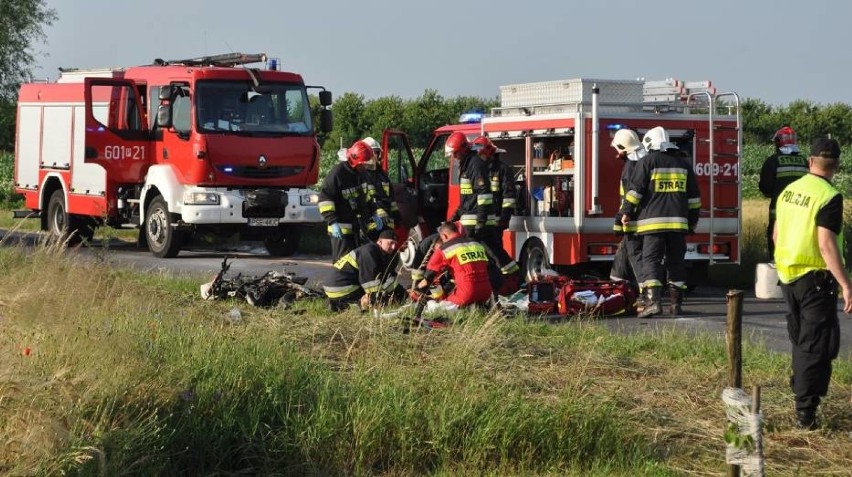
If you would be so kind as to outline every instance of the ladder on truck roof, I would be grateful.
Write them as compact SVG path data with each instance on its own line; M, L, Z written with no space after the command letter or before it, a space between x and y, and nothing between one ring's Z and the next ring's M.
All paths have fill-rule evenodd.
M715 91L699 91L688 94L686 101L687 105L691 104L695 98L706 98L708 115L708 138L701 140L709 144L709 166L712 173L708 174L710 186L709 193L710 202L709 211L709 264L714 265L714 246L717 238L734 236L741 237L742 232L741 213L740 209L742 202L742 185L741 172L738 166L736 179L726 179L718 180L713 172L716 159L724 157L735 158L739 167L742 161L743 148L742 143L742 128L739 96L734 92L715 93ZM717 99L729 96L733 101L733 107L736 111L736 126L727 126L715 123ZM725 234L715 233L713 223L717 212L737 212L737 230L735 234ZM717 208L715 201L715 188L717 184L729 187L736 187L737 193L737 209ZM726 139L727 143L736 145L736 153L726 153L716 152L714 132L723 131L736 131L736 139ZM741 262L741 241L737 240L738 247L737 254L737 262Z
M165 60L158 58L154 60L153 64L160 66L176 64L190 66L208 66L231 67L241 65L256 63L265 63L268 58L265 53L253 54L246 54L236 52L230 53L175 60Z

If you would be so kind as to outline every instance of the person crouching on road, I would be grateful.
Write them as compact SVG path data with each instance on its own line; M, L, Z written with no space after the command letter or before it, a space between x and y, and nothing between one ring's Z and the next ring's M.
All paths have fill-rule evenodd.
M331 243L333 265L358 245L360 235L365 234L367 230L360 230L360 221L369 215L364 191L358 174L366 169L366 164L375 156L372 150L365 142L358 140L343 153L345 160L335 165L325 178L319 194L319 211L327 223L327 228Z
M396 265L395 261L397 246L396 236L392 230L382 230L375 242L369 242L347 253L334 264L334 271L327 284L323 288L333 311L340 311L352 303L359 302L363 311L373 305L402 300L406 295L405 290L397 283Z
M440 301L430 300L427 304L426 313L433 313L443 311L453 311L473 305L487 303L492 296L492 288L489 281L488 268L488 258L484 246L471 238L461 235L453 223L443 223L438 230L441 242L436 248L427 265L424 277L417 285L418 290L428 289L435 279L447 270L451 273L455 286L448 296Z
M786 316L788 332L792 347L792 369L791 386L794 393L797 423L800 428L811 429L818 427L816 413L822 397L827 394L832 371L832 361L838 356L840 345L840 331L837 311L838 285L842 291L844 313L852 313L852 283L845 269L842 253L845 248L843 232L843 197L831 181L840 164L840 148L836 140L820 138L814 141L808 160L809 173L787 186L779 196L776 206L776 221L774 230L775 248L774 257L784 296L789 310Z

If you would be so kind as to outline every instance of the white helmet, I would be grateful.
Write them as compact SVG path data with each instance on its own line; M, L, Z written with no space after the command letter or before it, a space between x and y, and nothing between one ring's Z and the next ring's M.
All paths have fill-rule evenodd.
M612 148L613 147L621 153L627 154L643 147L636 132L630 129L619 129L615 134L611 143Z
M374 157L372 160L367 162L367 167L370 169L374 169L380 159L382 150L381 146L378 141L371 137L367 137L361 140L368 145L372 149L374 153Z
M678 149L677 146L669 141L669 136L666 130L663 127L659 126L648 131L644 136L642 141L644 146L647 151L665 151L671 149Z

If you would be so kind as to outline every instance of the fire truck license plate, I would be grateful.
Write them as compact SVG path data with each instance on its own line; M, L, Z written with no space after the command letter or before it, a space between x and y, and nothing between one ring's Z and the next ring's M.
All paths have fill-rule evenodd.
M274 227L279 225L279 218L248 218L248 225L251 226L270 227Z

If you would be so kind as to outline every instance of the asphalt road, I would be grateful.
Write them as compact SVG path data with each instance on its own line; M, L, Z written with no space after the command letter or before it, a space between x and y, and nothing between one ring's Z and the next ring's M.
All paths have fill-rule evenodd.
M105 247L100 242L79 251L85 255L98 257L118 266L125 266L144 271L166 271L178 275L198 278L200 284L209 280L220 268L223 256L232 257L229 276L239 273L246 275L262 275L271 270L286 270L309 278L309 284L318 285L331 271L329 256L299 255L285 259L273 258L267 255L261 244L228 250L185 250L174 259L159 259L152 256L147 250L139 249L129 243L113 240ZM632 317L606 319L601 321L612 329L621 332L675 329L725 335L727 311L726 289L706 287L697 289L686 297L683 316L675 318L667 317L648 319L640 319ZM790 351L785 322L785 305L783 300L760 300L756 298L753 290L744 290L743 323L743 339L758 343L763 342L768 348L786 353ZM841 356L852 356L852 317L841 312ZM32 234L21 237L27 243L31 243L36 236ZM21 240L3 240L5 244Z

